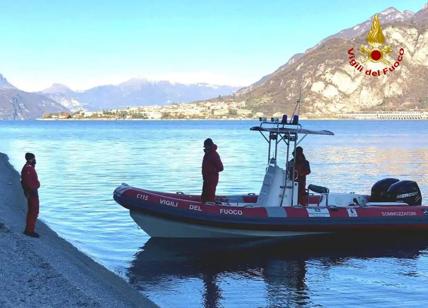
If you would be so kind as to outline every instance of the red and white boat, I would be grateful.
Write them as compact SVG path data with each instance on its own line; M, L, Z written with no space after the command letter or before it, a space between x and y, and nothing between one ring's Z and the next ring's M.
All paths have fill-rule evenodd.
M324 130L317 131L305 129L298 123L298 117L294 116L289 123L285 115L281 121L264 121L250 130L260 132L268 144L268 164L262 186L259 194L216 196L216 203L208 204L202 203L199 196L180 193L168 193L152 191L123 184L115 189L114 198L119 204L130 210L130 215L141 228L152 237L165 238L231 238L254 237L295 237L328 234L364 233L377 234L399 232L428 231L428 206L421 206L422 198L417 182L386 178L374 184L370 195L350 193L332 193L328 188L312 185L308 185L308 199L305 207L297 203L298 183L287 174L294 174L293 166L286 165L284 169L277 165L278 145L284 141L286 148L285 158L288 162L293 150L308 135L317 135L332 136L332 132Z

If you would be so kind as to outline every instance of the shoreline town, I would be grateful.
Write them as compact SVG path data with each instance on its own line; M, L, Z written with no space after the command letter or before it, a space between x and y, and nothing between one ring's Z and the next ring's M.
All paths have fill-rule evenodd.
M147 299L124 280L97 263L59 236L39 219L37 226L41 238L36 239L25 236L22 232L25 224L26 202L20 183L20 175L9 162L7 155L0 153L0 220L0 260L2 267L0 274L0 307L44 306L71 307L71 306L106 307L157 307L154 303Z
M51 114L46 114L39 120L252 120L262 118L278 118L282 117L282 113L267 114L260 112L254 112L239 105L227 106L229 105L211 105L201 107L194 104L171 104L173 105L159 106L132 107L121 109L116 109L97 111L86 111L82 110L74 112L55 113ZM300 119L309 120L428 120L428 110L409 110L407 111L381 111L350 113L313 114L307 113L300 114Z

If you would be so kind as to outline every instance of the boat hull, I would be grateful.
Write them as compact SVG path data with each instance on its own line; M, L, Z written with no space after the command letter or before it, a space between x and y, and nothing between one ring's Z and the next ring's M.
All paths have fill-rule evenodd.
M258 230L220 227L215 227L199 224L186 223L163 218L144 213L140 211L135 211L131 210L130 215L135 222L151 237L160 238L255 238L260 237L264 238L268 237L283 238L292 238L314 236L324 234L327 232L315 232L293 231L280 231Z
M152 237L165 238L237 238L260 237L284 238L301 237L328 234L354 234L384 235L401 233L416 232L420 234L428 234L428 206L408 206L388 204L383 206L313 207L277 207L261 206L254 202L257 198L242 196L234 196L234 200L238 200L235 205L225 203L208 205L202 203L194 196L155 192L123 185L114 190L114 199L125 208L129 209L132 217L143 230Z

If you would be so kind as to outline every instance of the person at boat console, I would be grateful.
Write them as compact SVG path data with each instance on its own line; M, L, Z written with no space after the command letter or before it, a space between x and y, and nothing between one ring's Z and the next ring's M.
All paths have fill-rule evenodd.
M211 138L207 138L204 142L204 150L205 154L203 158L202 167L203 185L202 189L201 202L215 202L215 197L216 187L218 183L219 177L219 172L223 171L223 165L220 156L217 151L217 146Z
M289 162L288 170L290 175L294 167L294 178L298 183L298 203L302 205L307 205L306 186L306 176L311 173L309 161L306 158L303 152L303 147L298 146L292 154L294 158Z

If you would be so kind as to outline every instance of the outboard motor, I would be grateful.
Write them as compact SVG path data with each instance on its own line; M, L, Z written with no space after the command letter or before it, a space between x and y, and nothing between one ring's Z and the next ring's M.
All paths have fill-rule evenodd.
M394 201L399 201L404 202L411 206L416 205L421 205L422 201L422 196L419 188L416 182L408 180L404 180L395 183L390 186L387 193L389 200Z
M371 193L370 201L373 202L383 202L390 201L387 192L391 185L392 185L397 182L399 182L399 180L395 178L386 178L377 182L372 186Z

